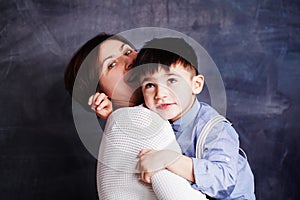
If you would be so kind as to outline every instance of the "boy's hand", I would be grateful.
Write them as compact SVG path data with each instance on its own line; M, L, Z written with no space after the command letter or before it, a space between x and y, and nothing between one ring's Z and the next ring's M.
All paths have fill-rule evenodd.
M170 150L165 150L155 151L157 150L142 149L138 155L139 160L137 164L136 169L140 171L141 173L140 177L142 181L146 182L147 183L151 183L151 178L154 173L159 170L164 169L171 165L175 162L182 156L180 153Z
M88 104L89 105L90 105L92 110L94 110L99 117L106 120L112 112L112 103L104 93L100 93L98 92L93 95L89 97Z

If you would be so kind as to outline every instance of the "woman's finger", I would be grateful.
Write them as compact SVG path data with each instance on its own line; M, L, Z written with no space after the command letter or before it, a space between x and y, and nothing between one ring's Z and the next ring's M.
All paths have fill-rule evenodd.
M99 111L108 106L109 106L110 102L110 101L107 97L101 102L100 102L96 109L98 111Z
M95 103L98 107L100 104L100 103L108 98L107 95L106 95L103 93L102 93L98 95L95 101Z
M91 107L91 109L95 110L95 103L94 105L95 100L97 97L97 95L98 97L100 93L96 92L98 93L96 93L93 95L89 97L88 101L88 105L92 106Z
M88 105L90 105L91 106L93 102L94 96L96 94L92 95L91 95L88 100Z
M95 102L99 96L101 94L98 92L94 94L92 101L92 105L96 104L95 103Z

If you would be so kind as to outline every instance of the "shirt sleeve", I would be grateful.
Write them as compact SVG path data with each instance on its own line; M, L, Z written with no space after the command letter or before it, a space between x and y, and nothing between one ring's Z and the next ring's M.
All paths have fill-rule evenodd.
M204 154L203 159L197 158L193 158L193 165L195 181L192 185L194 188L214 198L224 198L230 195L234 188L237 178L237 170L239 150L239 144L238 135L231 125L225 122L219 124L213 128L206 139L204 147Z

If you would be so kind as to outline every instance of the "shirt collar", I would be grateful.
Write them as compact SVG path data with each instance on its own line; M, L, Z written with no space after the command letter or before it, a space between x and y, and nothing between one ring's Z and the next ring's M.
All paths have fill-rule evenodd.
M195 119L198 113L201 106L198 100L196 98L192 106L189 111L182 116L182 117L175 121L171 124L174 131L177 132L182 132L191 122L191 120Z

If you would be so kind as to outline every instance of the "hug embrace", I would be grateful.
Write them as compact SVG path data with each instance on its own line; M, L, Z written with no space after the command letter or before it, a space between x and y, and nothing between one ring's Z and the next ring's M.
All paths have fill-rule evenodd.
M197 94L201 93L204 85L204 78L199 68L195 51L184 39L174 37L156 38L146 42L142 48L137 52L132 44L120 35L100 34L85 43L73 56L65 72L65 85L70 94L73 94L75 80L79 83L82 96L73 96L82 106L95 112L104 131L99 150L97 172L97 183L99 199L241 199L255 199L254 188L254 177L246 157L240 154L238 134L229 121L209 105L197 99ZM94 52L93 61L85 67L87 76L76 76L91 52ZM92 80L97 80L97 86L91 86Z

